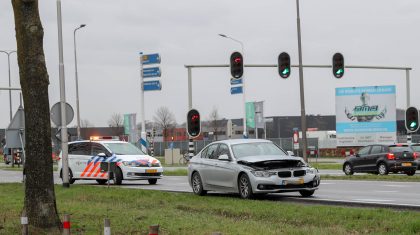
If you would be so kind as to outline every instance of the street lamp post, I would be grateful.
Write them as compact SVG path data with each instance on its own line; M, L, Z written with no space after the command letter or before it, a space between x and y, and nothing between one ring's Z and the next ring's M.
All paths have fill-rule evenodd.
M7 54L8 60L8 70L9 86L10 89L11 85L11 80L10 63L10 56L12 53L16 53L17 52L13 50L11 51L6 51L0 50L0 52ZM9 90L9 97L10 113L10 123L12 120L12 101L11 90Z
M243 106L244 110L243 117L243 138L248 138L246 120L246 105L245 86L245 75L243 75L242 78L242 83L243 101ZM219 36L230 39L240 44L241 46L241 53L243 57L245 57L244 50L244 46L242 42L236 39L231 37L224 34L219 34Z
M79 141L81 139L80 122L80 117L79 100L78 81L78 77L77 62L76 43L76 31L86 26L86 24L81 24L80 26L75 29L74 30L74 49L75 67L75 73L76 91L76 103L77 121L77 137Z

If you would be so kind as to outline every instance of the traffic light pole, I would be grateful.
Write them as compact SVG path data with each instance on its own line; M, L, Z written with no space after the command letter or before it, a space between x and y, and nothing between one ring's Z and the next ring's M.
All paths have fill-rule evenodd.
M192 73L191 68L188 68L188 111L192 109ZM189 159L191 159L194 155L194 144L193 139L190 135L189 137L188 152Z
M299 76L300 92L301 114L301 122L302 136L302 140L303 144L302 149L303 152L302 155L305 161L307 162L307 139L306 132L307 128L305 107L304 90L303 72L302 61L302 57L301 36L300 20L299 7L299 0L296 0L297 14L297 25L298 41L299 63Z
M409 78L410 80L409 71L413 69L410 67L404 67L382 66L370 66L352 65L348 65L344 68L353 69L364 69L387 70L406 70L406 83L407 107L409 107L410 101L410 83ZM192 68L228 68L231 66L227 64L217 64L213 65L183 65L188 71L188 95L189 111L192 107ZM279 66L276 64L251 64L245 65L244 63L244 67L259 68L276 68ZM301 66L297 65L291 65L291 67L314 68L327 68L331 69L332 65L302 65ZM306 116L302 116L303 119L305 119L305 125L306 123ZM302 78L303 81L303 75Z

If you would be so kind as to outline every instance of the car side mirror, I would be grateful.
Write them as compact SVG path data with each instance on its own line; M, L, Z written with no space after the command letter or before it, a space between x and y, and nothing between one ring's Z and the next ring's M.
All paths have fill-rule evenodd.
M218 158L218 160L225 161L230 161L230 159L228 155L224 154L220 155Z
M360 157L360 153L359 155L358 153L354 156L359 157Z
M96 155L100 157L106 158L108 156L104 153L100 153Z

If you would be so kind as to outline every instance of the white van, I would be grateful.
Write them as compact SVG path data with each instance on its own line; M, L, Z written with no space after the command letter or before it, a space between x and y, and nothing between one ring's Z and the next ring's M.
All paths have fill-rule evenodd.
M114 170L112 179L114 184L120 185L123 180L148 180L149 184L156 184L158 179L162 178L163 170L160 161L146 154L133 144L127 142L116 140L112 140L112 138L95 138L95 140L70 142L68 146L69 180L70 185L77 180L95 180L100 184L106 184L108 177L107 170L101 169L101 162L111 162L116 164L116 169ZM60 174L60 178L62 178L62 157L60 152L60 159L58 162L58 170Z

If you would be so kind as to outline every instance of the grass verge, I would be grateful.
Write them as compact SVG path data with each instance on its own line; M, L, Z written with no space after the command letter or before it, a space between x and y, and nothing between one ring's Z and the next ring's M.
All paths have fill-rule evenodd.
M308 163L313 167L318 169L329 170L342 170L342 168L343 164L335 163Z
M71 214L72 230L73 234L100 234L103 229L103 218L110 218L113 234L147 234L148 226L154 224L159 224L161 228L161 234L210 234L217 231L227 234L387 234L419 234L420 230L419 212L397 211L386 209L375 209L349 208L333 206L305 205L281 202L253 200L242 200L236 197L224 196L211 196L201 197L185 193L172 193L149 190L125 189L114 187L108 189L104 187L77 185L72 185L70 189L65 189L60 186L56 187L57 206L61 217L64 213ZM0 198L7 203L0 203L0 234L20 234L19 217L23 202L23 186L19 184L0 184Z

